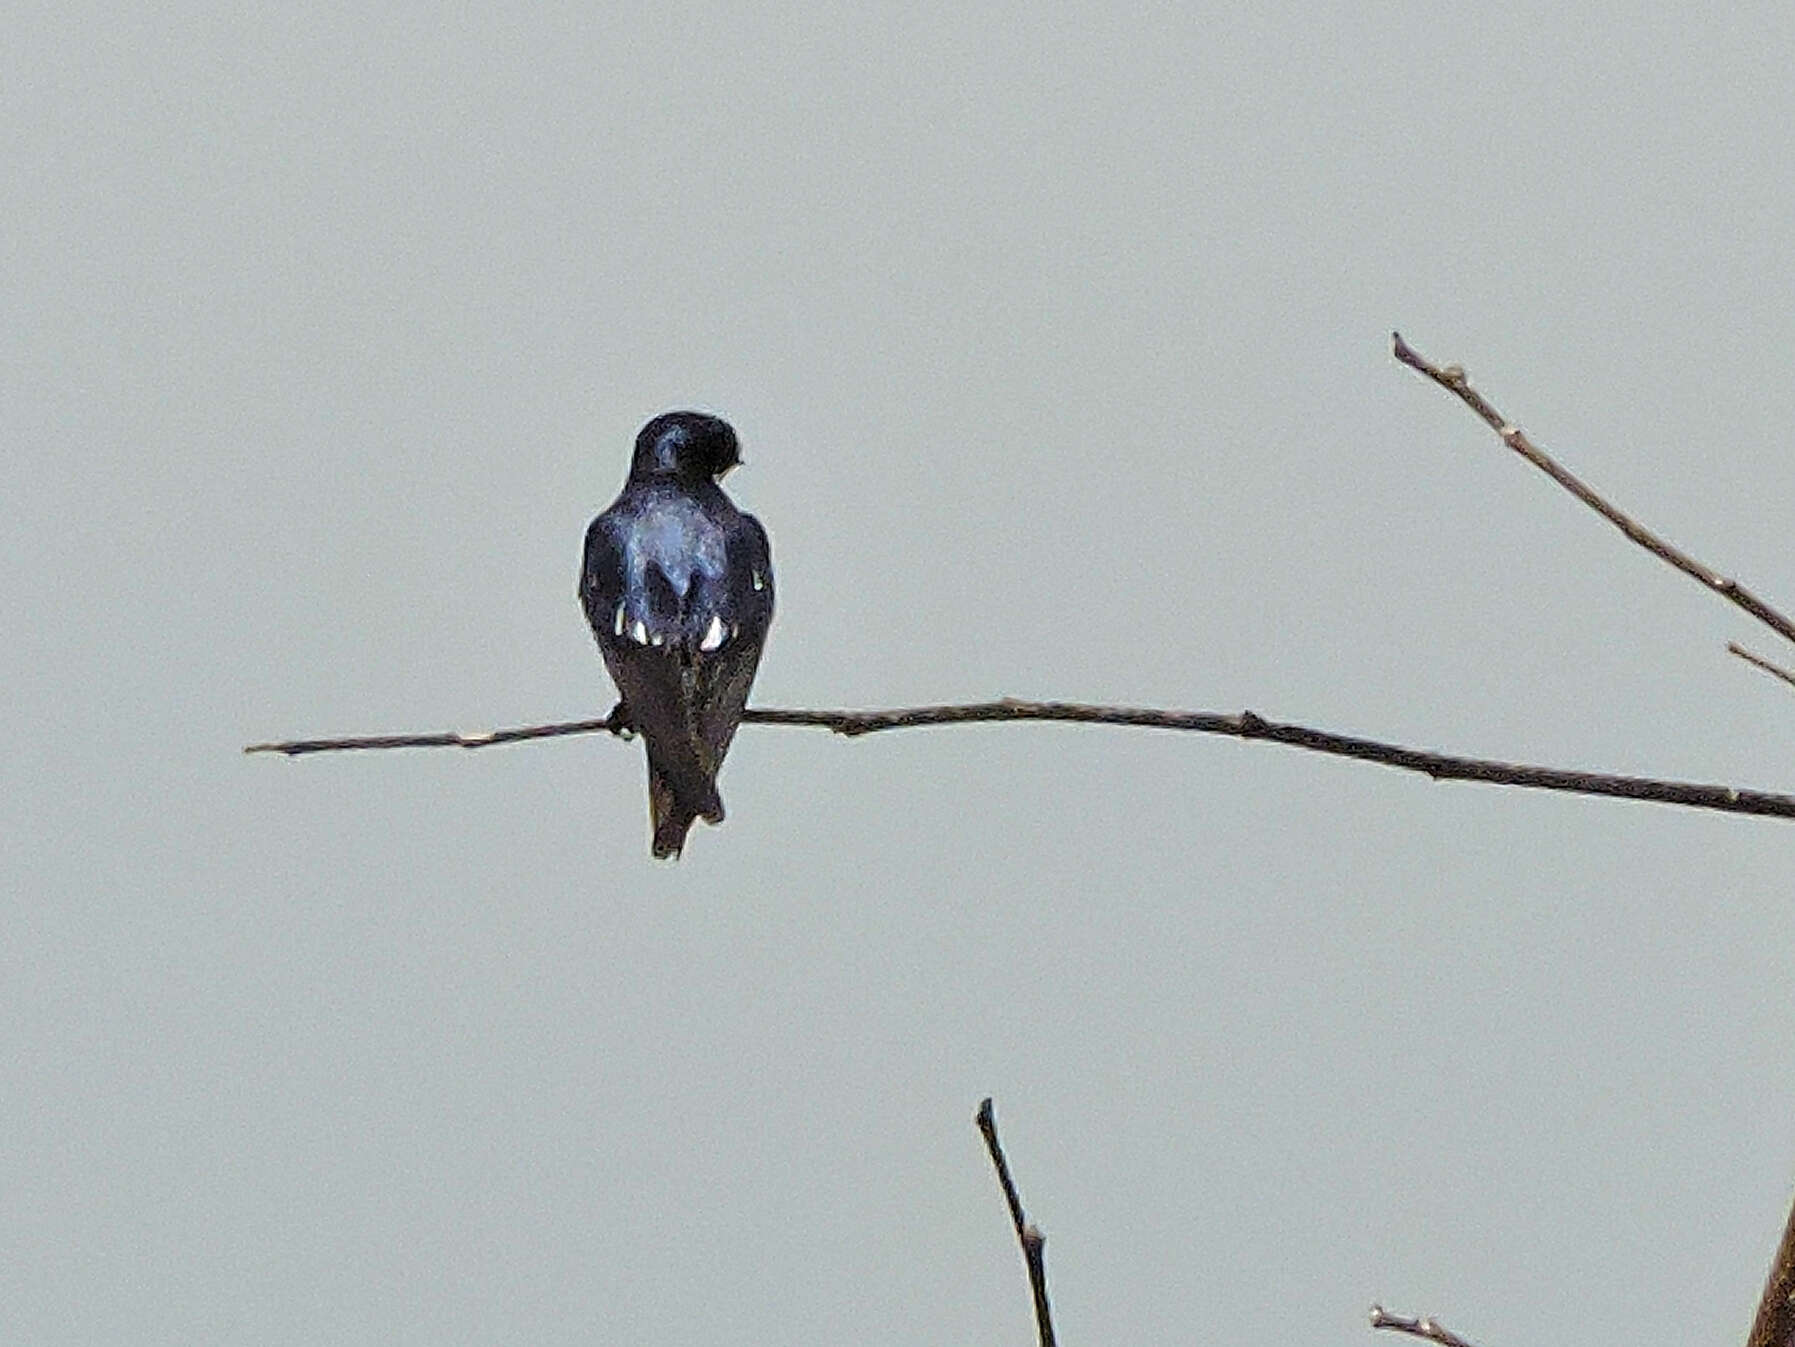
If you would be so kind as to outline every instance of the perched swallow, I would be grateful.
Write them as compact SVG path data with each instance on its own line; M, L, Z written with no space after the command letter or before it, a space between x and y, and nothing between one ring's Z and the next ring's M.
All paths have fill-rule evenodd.
M628 478L618 499L592 522L586 536L579 596L621 700L622 717L645 740L654 857L677 857L695 817L717 825L725 812L714 782L745 708L773 613L774 591L768 539L758 520L734 507L717 482L740 461L736 432L720 418L682 410L657 416L637 436Z

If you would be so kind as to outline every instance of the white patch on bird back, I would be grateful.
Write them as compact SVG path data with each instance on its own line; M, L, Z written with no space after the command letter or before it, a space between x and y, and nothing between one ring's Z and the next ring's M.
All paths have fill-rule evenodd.
M722 532L695 510L676 504L650 512L627 541L625 563L630 585L641 587L650 567L659 570L682 600L689 591L697 573L712 581L723 576L726 566L725 538Z

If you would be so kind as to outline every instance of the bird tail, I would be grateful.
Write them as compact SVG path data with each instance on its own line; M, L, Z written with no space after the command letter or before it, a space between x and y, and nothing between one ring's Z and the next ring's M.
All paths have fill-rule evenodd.
M705 798L695 803L682 799L651 759L649 766L649 800L653 833L652 854L658 859L679 857L692 823L700 816L713 825L722 822L724 815L723 804L713 784L707 783Z

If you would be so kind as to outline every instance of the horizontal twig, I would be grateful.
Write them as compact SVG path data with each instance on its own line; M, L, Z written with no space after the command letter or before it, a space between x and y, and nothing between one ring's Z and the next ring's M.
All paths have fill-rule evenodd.
M1638 523L1553 459L1471 387L1463 367L1453 364L1437 366L1410 347L1399 333L1392 333L1394 357L1455 395L1497 433L1505 445L1545 473L1591 509L1616 526L1627 538L1740 608L1791 642L1795 642L1795 622L1733 579L1720 574Z
M1443 1347L1474 1347L1469 1341L1430 1318L1416 1318L1388 1313L1382 1306L1374 1305L1370 1312L1370 1323L1372 1328L1394 1331L1425 1339Z
M1234 714L1005 699L1000 701L860 711L751 708L743 715L746 723L825 728L849 737L896 729L983 722L1047 721L1130 726L1197 732L1273 742L1314 752L1368 761L1423 774L1437 780L1460 780L1637 800L1759 816L1795 818L1795 796L1730 786L1636 777L1454 756L1264 719L1250 710ZM451 746L475 748L534 739L625 730L615 714L606 718L464 733L405 734L287 741L247 746L245 753L279 753L290 757L332 751Z
M276 753L292 757L328 752L409 748L444 747L478 748L529 740L605 732L624 734L627 728L614 713L606 718L542 724L502 729L465 732L407 733L310 739L251 744L242 749L245 754Z

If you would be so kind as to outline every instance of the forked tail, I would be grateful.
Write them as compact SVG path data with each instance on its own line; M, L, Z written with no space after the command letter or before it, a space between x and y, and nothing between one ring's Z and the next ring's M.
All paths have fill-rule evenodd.
M690 828L697 818L702 817L713 825L722 822L724 815L723 805L713 783L707 786L708 796L696 805L679 797L651 759L649 763L649 796L653 834L652 853L656 859L678 858Z

